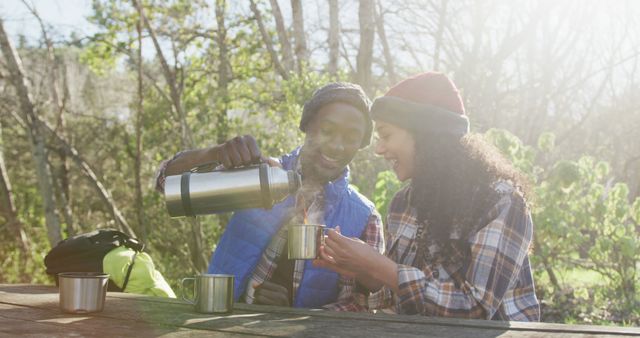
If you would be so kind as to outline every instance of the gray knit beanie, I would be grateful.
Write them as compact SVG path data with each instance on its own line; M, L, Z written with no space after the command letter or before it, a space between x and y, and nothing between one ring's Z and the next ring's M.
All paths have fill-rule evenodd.
M365 133L360 148L364 148L370 144L373 126L370 114L370 110L371 102L365 93L359 85L346 82L334 82L326 85L315 91L311 99L306 102L304 106L300 123L300 130L306 133L307 126L313 117L321 107L327 104L335 102L342 102L350 105L362 112L365 118Z

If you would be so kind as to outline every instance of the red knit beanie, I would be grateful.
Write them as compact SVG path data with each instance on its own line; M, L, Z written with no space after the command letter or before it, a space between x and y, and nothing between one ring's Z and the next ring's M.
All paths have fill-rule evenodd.
M388 90L385 95L376 99L371 110L374 119L388 122L409 130L421 132L426 131L430 132L451 133L462 136L468 132L469 122L466 116L462 100L456 87L448 77L441 73L433 72L426 72L401 81Z

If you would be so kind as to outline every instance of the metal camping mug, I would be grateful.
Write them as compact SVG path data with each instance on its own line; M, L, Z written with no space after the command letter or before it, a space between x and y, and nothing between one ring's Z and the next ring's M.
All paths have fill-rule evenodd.
M62 311L70 313L82 313L99 312L103 310L109 278L108 274L93 272L67 272L58 274L59 288L59 297L60 307Z
M319 257L320 246L324 244L324 232L325 226L316 224L295 224L288 227L288 255L289 259L315 259Z
M182 299L188 303L193 304L196 311L202 313L227 313L232 311L234 300L234 276L223 274L202 274L192 278L183 278L181 281ZM190 299L185 296L185 281L192 280L195 282L193 288L194 298Z

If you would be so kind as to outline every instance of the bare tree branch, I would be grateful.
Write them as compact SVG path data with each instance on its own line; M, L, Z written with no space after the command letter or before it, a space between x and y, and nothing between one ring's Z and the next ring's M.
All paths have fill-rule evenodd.
M270 0L272 14L274 17L276 25L276 30L278 37L282 50L284 67L287 73L293 70L294 66L294 63L291 45L284 23L283 17L277 0Z
M151 25L144 13L144 10L137 0L132 0L147 29L151 38L163 70L163 74L170 89L170 95L172 103L178 116L181 128L181 132L183 147L190 149L194 147L194 142L191 130L190 129L186 120L186 114L184 111L181 101L180 89L178 87L175 72L171 70L168 64L158 40L154 29Z
M308 61L308 52L306 42L304 27L304 21L302 4L301 0L291 0L292 13L293 23L293 31L295 43L295 52L297 60L298 68L298 72L301 76L305 66Z
M255 19L257 23L263 40L271 57L271 59L277 72L285 79L288 79L289 75L280 62L272 43L271 38L264 25L261 14L259 10L256 5L254 0L250 0L250 7L254 15L254 19Z
M338 0L329 0L329 34L328 38L329 50L329 60L327 69L330 74L335 77L337 73L338 67L339 50L340 38L340 28L339 15Z
M34 121L39 127L42 132L48 134L52 137L73 160L83 173L87 177L97 190L101 198L108 208L120 230L133 237L137 237L135 233L126 220L111 195L86 160L84 160L77 150L61 137L55 133L54 129L49 126L43 121L36 119ZM13 117L21 123L27 125L26 121L22 117L17 114L13 114Z
M29 240L24 229L24 224L19 221L13 195L12 186L11 182L10 182L4 158L4 145L2 135L2 121L0 121L0 203L0 214L5 220L10 231L16 239L17 245L23 257L27 257L30 250Z
M61 239L60 226L53 194L52 179L51 171L47 163L44 139L40 128L37 123L38 119L36 115L33 102L30 97L26 78L19 55L10 42L4 28L4 24L2 19L0 19L0 48L5 57L11 77L11 81L14 86L19 97L19 104L22 115L29 132L33 158L36 165L38 183L43 200L43 205L45 209L45 217L49 242L52 247L56 245Z
M361 85L366 92L370 95L372 94L372 83L371 72L374 36L375 35L374 8L374 3L369 0L360 0L358 14L359 18L360 36L360 40L357 57L357 65L356 82Z
M394 61L391 53L391 49L388 42L385 29L384 15L382 11L382 7L379 0L377 3L377 9L374 8L375 14L376 29L382 45L385 61L386 66L386 70L390 84L394 84L398 81L395 73Z

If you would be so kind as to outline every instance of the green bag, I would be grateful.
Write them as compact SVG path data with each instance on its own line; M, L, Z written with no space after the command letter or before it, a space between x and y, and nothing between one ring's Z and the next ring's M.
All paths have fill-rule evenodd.
M131 293L162 297L176 298L175 294L160 272L156 270L153 262L150 256L144 252L137 252L124 246L120 246L108 252L103 259L103 272L110 274L110 280L116 284L119 288L124 289L126 293ZM128 280L125 287L124 283L129 269L131 269Z

